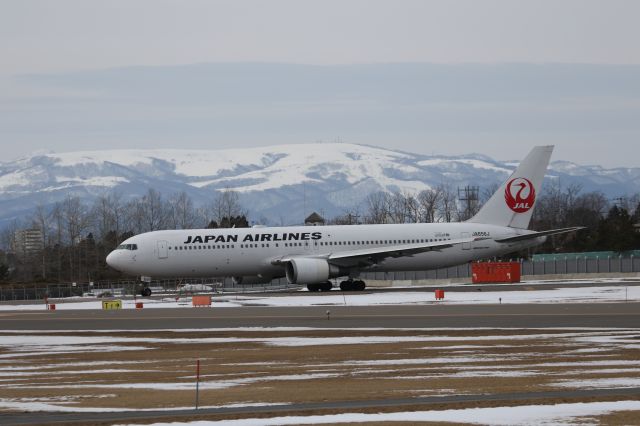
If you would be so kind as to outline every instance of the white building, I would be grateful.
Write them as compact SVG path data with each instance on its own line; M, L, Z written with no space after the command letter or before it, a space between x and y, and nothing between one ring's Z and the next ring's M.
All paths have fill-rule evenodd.
M16 255L26 255L39 252L44 248L44 241L43 234L40 229L34 229L24 229L15 231L11 249Z

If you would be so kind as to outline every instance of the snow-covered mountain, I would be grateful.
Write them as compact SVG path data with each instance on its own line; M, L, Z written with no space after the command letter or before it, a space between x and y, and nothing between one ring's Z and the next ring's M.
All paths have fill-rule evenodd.
M35 155L12 162L0 163L0 223L22 217L39 204L50 205L72 193L88 201L108 191L117 191L126 197L140 196L151 187L166 195L185 190L197 204L203 204L215 196L215 191L228 188L238 191L244 204L255 219L263 216L276 223L299 223L307 212L322 211L328 216L341 213L364 202L368 194L379 190L415 192L445 183L452 188L472 184L487 188L505 178L518 162L500 162L478 154L453 157L420 155L355 144L332 143L282 145L257 148L213 150L107 150ZM581 166L564 160L552 163L548 176L560 178L563 185L580 183L585 191L600 190L612 197L640 191L640 168L605 169L598 166Z

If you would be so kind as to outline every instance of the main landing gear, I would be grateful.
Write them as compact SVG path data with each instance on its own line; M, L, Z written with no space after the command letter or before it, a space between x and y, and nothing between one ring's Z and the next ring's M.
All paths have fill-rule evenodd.
M340 283L340 289L343 291L361 291L365 290L366 286L365 282L361 280L353 280L345 280ZM307 287L310 292L316 292L321 291L326 292L332 290L332 283L329 281L321 283L309 284L308 283Z
M353 280L349 279L351 280L342 281L340 284L340 289L343 291L361 291L365 290L366 286L365 282L361 280Z
M325 282L312 284L308 284L307 287L310 292L314 292L323 291L323 292L330 291L332 288L332 283L329 281Z
M141 292L140 292L143 297L147 297L151 296L152 292L151 288L145 287L141 289Z

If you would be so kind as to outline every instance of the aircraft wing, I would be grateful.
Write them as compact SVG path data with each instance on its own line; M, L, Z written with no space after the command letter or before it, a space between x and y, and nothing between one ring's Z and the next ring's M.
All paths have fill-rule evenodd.
M519 235L495 240L496 242L503 243L517 242L540 237L572 232L578 231L587 228L585 227L569 227L567 228L562 228L551 230L535 232L524 234Z
M376 247L324 254L311 255L307 257L325 258L332 264L348 267L358 266L362 267L372 265L390 257L401 257L429 251L436 251L456 245L487 239L486 237L470 237L466 238L453 239L442 241ZM272 261L273 264L281 264L290 260L290 257L286 256ZM300 255L296 255L295 257L300 257Z

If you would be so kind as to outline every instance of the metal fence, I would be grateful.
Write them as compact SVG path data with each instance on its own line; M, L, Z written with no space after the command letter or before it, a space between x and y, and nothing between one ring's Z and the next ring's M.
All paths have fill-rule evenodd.
M640 272L640 257L613 257L609 256L605 258L590 258L558 259L543 261L521 260L521 275L556 275L606 273L633 273ZM388 272L372 272L360 274L363 279L376 280L412 280L435 279L466 278L471 276L471 263L452 267L426 271Z
M23 300L42 300L46 297L53 298L60 298L90 296L124 296L138 294L142 284L134 280L107 281L76 283L12 285L0 285L0 302ZM559 274L632 273L640 272L640 257L609 257L605 258L579 258L539 261L521 260L522 276ZM202 292L254 292L298 289L299 286L289 284L285 278L276 279L267 284L235 285L230 277L224 279L180 279L154 280L145 284L157 295L178 295ZM361 274L362 280L388 280L392 281L467 278L471 276L471 263L457 266L425 271L387 272L369 272Z

